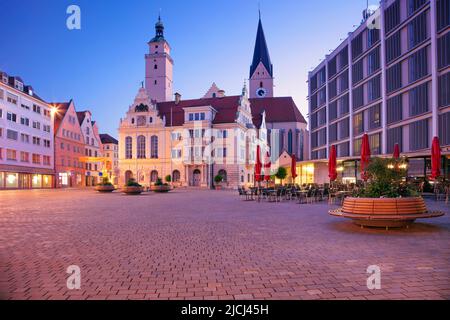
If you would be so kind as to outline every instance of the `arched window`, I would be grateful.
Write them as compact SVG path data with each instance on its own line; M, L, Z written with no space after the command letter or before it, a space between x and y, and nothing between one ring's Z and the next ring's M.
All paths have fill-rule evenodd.
M130 137L126 137L125 140L125 153L126 151L125 158L128 159L132 159L132 138Z
M217 94L216 96L216 93L213 93L212 96L214 98L216 98Z
M293 134L292 130L289 130L288 135L288 153L291 154L293 153Z
M222 169L222 170L219 171L218 174L219 175L223 178L223 182L227 182L227 173L226 171Z
M155 71L157 68L158 70L158 65L156 63L154 66Z
M150 178L150 182L153 183L157 182L158 178L158 171L154 170L152 172L151 170Z
M173 183L174 182L180 182L181 176L180 171L176 170L174 170L172 174Z
M157 159L158 157L158 137L156 136L152 136L151 139L151 158L153 159Z
M263 82L260 82L260 88L261 88L265 87L263 86Z
M145 159L146 157L146 140L145 136L141 136L143 135L137 137L137 158L140 159Z

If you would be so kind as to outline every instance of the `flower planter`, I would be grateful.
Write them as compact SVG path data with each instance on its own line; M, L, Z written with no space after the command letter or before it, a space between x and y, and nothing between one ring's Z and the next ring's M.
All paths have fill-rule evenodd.
M167 185L167 186L165 185L161 185L163 186L151 186L150 190L157 193L167 193L171 191L171 187Z
M99 185L95 187L95 190L100 193L110 193L114 191L115 191L115 187L112 185Z
M355 198L349 197L344 200L343 207L337 210L331 210L329 213L334 216L342 217L352 219L354 223L363 227L371 227L398 228L408 226L413 223L416 219L440 217L445 214L441 212L429 212L422 197L406 198Z
M143 188L142 187L132 186L125 186L122 190L122 192L128 195L138 195L142 193L143 192Z

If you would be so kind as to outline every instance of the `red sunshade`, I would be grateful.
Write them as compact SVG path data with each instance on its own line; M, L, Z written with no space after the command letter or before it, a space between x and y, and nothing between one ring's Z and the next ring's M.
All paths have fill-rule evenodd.
M431 178L434 180L438 178L441 174L440 172L441 160L441 152L439 139L438 137L434 137L432 145L431 154L431 161L432 171Z
M271 179L271 161L269 152L266 153L265 166L264 164L265 171L264 180L266 181L270 181Z
M262 181L262 177L263 178L261 174L262 170L262 165L260 153L261 153L260 147L258 144L256 154L255 174L255 181L259 182Z
M395 144L394 149L393 158L397 160L400 158L400 149L399 144Z
M336 149L334 145L331 146L331 147L329 159L329 177L331 182L335 181L337 178L337 164L336 153Z
M294 154L292 155L291 166L291 174L293 179L295 180L298 175L297 176L296 167L297 162L296 155Z
M369 138L367 134L364 134L363 139L362 137L361 154L361 176L364 181L367 181L368 178L366 172L367 169L370 161L371 151L370 152Z

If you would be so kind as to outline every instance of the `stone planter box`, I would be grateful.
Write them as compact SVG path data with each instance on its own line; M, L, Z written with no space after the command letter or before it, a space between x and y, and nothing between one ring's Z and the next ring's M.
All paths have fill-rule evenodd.
M110 193L114 191L115 191L115 187L111 185L99 185L95 187L95 190L101 193Z
M344 200L343 207L337 210L333 210L329 212L331 215L341 217L352 219L354 223L363 227L374 227L393 228L406 227L413 223L416 219L438 217L445 214L441 212L429 212L422 197L406 198L381 198L377 199L367 198L355 198L349 197Z
M128 195L138 195L142 193L143 192L143 188L142 187L130 186L125 186L124 188L123 186L122 192Z
M167 193L171 191L172 190L170 186L166 186L165 185L161 186L152 186L151 185L150 190L157 193Z

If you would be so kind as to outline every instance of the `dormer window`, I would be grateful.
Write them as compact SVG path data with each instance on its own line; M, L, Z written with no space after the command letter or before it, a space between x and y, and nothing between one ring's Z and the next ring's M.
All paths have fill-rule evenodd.
M16 81L15 84L15 88L18 90L23 91L23 83L22 83L18 81Z

